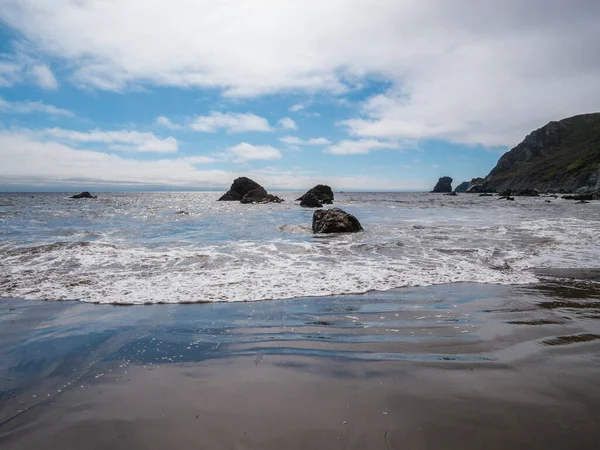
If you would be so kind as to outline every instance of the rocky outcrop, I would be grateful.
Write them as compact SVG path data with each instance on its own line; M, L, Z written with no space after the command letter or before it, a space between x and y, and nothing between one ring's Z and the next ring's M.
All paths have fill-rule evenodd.
M482 178L473 178L469 184L469 186L466 191L468 193L490 193L490 191L485 184L485 180Z
M245 194L241 201L242 204L263 203L280 203L284 200L274 195L268 194L264 189L254 189Z
M246 177L241 177L236 179L235 179L230 188L225 194L218 199L218 201L239 201L246 204L253 203L280 203L284 201L281 198L267 193L267 191L260 185L254 181Z
M510 189L516 193L525 190L534 190L540 192L553 192L587 194L600 198L600 112L576 116L559 121L553 121L529 134L521 143L503 155L485 179L483 184L485 189L499 191Z
M313 208L321 208L323 205L315 193L309 191L301 197L301 201L300 206L304 207Z
M594 196L591 194L579 194L577 195L566 195L561 197L564 199L569 200L586 201L593 200Z
M263 190L266 195L266 190L260 185L254 181L246 177L240 177L234 180L229 190L222 196L217 200L222 201L241 201L246 194L251 191L257 189Z
M313 194L316 196L320 203L327 204L332 204L334 199L334 194L330 186L324 185L319 184L312 188L308 191L302 196L297 199L297 201L302 201L305 197L311 195L309 194Z
M339 208L334 208L325 210L319 209L313 213L312 229L314 233L331 233L354 232L362 231L363 228L357 218Z
M85 191L78 194L74 195L70 198L75 199L96 199L97 197L90 194L89 192Z
M461 183L454 189L454 192L458 193L462 193L466 192L470 184L470 182L466 181Z
M445 176L440 178L439 179L432 192L435 193L447 193L452 192L452 184L453 180L451 177Z

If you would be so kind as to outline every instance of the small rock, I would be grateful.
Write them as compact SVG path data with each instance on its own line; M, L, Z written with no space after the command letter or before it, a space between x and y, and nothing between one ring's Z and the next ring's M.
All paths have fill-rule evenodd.
M85 191L84 192L72 196L71 198L74 199L81 199L85 198L92 199L96 199L97 197L90 194L89 192Z

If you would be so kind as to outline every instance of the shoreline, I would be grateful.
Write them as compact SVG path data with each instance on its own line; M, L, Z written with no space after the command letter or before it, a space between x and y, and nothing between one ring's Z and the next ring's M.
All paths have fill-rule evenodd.
M595 284L600 284L600 268L532 268L524 270L534 274L539 279L530 283L522 283L508 284L495 282L481 283L461 281L437 284L397 287L385 290L372 290L361 292L350 292L341 294L321 295L309 295L305 296L231 301L226 300L202 301L188 301L168 302L164 301L140 303L89 301L77 299L32 299L16 297L6 297L0 296L0 302L5 301L60 302L68 302L84 303L94 305L121 306L125 307L136 306L169 305L187 305L251 303L274 302L279 301L320 299L361 296L375 296L380 294L399 293L407 289L431 288L438 286L469 285L481 285L519 287L536 287L548 284L555 285L589 287L591 291L595 291Z
M550 284L531 286L456 284L409 288L373 294L256 302L209 303L197 308L177 304L153 305L142 308L100 308L84 302L0 300L0 438L1 448L81 448L166 448L405 448L595 448L600 439L594 412L600 407L600 388L596 384L600 361L600 289L594 284L590 289Z

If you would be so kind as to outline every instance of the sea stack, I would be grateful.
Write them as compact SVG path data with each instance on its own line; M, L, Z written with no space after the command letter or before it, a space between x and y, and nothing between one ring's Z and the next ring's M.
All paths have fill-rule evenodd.
M222 196L217 201L239 201L242 203L280 203L284 201L281 198L267 193L267 191L261 185L246 177L240 177L234 180L229 190Z
M302 196L297 199L297 201L305 201L303 200L311 195L315 195L319 202L323 204L332 204L334 199L334 194L330 186L320 184L315 186L308 191ZM301 204L301 206L307 206L302 204ZM312 202L310 199L308 202Z
M452 192L452 184L453 180L450 176L446 176L439 178L439 179L437 183L433 189L432 193L448 193Z

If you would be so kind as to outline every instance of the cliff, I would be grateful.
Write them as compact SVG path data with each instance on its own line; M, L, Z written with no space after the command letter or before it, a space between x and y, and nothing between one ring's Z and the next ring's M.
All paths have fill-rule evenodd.
M575 116L557 122L553 121L528 135L521 143L503 155L495 166L483 181L483 186L486 191L502 191L509 188L515 191L530 189L540 191L594 193L600 196L600 112Z

